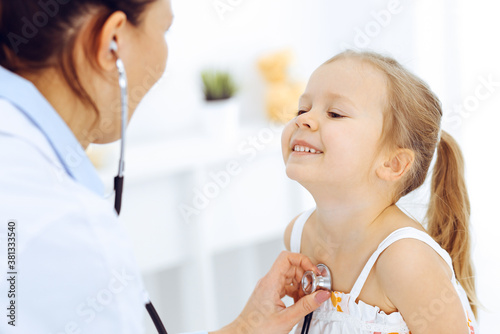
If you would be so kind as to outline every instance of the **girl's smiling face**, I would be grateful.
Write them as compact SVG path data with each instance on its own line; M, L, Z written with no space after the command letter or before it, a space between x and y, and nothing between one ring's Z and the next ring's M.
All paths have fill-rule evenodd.
M335 190L346 189L365 184L375 175L375 166L383 124L383 115L387 99L387 80L382 72L368 63L354 58L342 58L320 66L312 75L304 93L300 98L298 115L287 124L282 135L282 150L288 176L305 186L318 184L335 186Z

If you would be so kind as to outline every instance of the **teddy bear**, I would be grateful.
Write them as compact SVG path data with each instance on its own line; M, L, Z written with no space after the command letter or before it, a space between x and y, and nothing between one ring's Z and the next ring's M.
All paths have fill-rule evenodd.
M291 63L293 59L292 51L288 50L281 50L263 56L258 59L258 67L262 75L268 84L268 88L266 94L266 108L269 119L282 123L287 122L296 116L298 100L304 90L305 84L301 82L294 81L290 79L288 72Z

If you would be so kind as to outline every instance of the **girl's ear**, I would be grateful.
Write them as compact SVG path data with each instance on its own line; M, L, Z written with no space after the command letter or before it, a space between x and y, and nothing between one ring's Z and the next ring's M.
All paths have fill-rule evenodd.
M378 177L383 180L388 181L396 181L401 179L410 169L414 161L414 152L409 149L403 149L401 148L396 150L393 154L389 155L382 165L377 168L376 172Z

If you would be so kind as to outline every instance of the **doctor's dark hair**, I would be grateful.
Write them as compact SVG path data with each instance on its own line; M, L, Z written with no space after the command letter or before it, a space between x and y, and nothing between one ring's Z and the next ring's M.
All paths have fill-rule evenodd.
M135 26L139 25L146 6L157 0L0 0L0 65L15 73L30 72L51 67L59 69L70 87L82 101L90 104L98 114L98 108L83 87L75 67L73 50L75 45L76 38L83 24L86 15L92 13L95 21L91 34L91 40L96 41L98 33L109 16L116 11L124 12L129 22ZM85 51L91 54L97 52L97 45L92 45Z
M437 156L432 175L430 204L426 215L427 231L451 256L455 274L467 294L473 313L477 316L478 301L475 289L475 278L470 251L471 241L469 229L470 205L464 174L464 162L460 148L452 136L440 128L442 113L441 103L426 83L406 69L394 59L372 52L359 52L348 50L330 59L327 63L347 58L357 60L373 66L382 72L386 76L387 88L386 107L384 111L383 132L380 142L380 148L396 149L401 148L410 149L414 154L414 161L393 195L393 203L422 185L425 180L435 151Z

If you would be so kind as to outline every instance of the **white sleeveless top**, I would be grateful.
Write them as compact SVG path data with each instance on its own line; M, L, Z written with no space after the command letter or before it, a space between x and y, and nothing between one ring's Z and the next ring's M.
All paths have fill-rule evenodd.
M350 293L345 293L333 291L331 301L325 302L314 312L310 326L309 334L329 333L342 334L411 334L401 314L397 312L387 314L376 306L369 305L360 300L355 303L372 268L381 253L394 242L406 238L417 239L429 245L447 262L453 272L452 283L459 296L463 306L468 324L470 334L477 334L477 325L465 292L455 277L451 258L447 252L438 245L427 233L411 227L404 227L393 232L384 240L380 243L377 249L370 257L356 281ZM296 220L291 234L290 247L292 252L300 253L303 227L315 208L305 212ZM296 326L290 333L301 334L303 320Z

